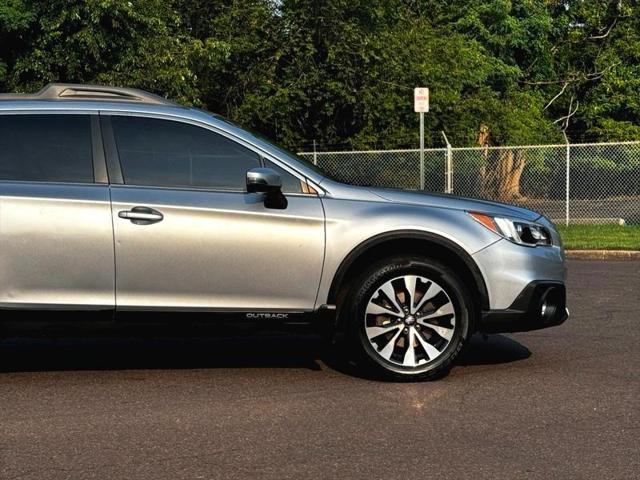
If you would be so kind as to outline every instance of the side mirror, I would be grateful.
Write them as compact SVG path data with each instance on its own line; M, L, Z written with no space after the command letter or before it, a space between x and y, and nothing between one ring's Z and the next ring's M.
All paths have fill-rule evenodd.
M264 203L266 208L279 209L286 209L288 205L288 201L282 192L282 183L280 175L274 170L269 168L254 168L246 172L246 187L248 193L266 193Z
M281 191L282 183L280 176L275 170L268 168L254 168L246 172L246 184L247 192L252 193L266 193L278 191Z

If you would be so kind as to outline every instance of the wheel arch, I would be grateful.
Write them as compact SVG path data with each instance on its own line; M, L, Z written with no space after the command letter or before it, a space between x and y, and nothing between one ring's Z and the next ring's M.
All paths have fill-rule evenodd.
M341 296L350 282L364 266L383 258L396 254L403 254L410 253L425 254L425 247L429 247L429 253L442 262L455 268L457 274L461 276L463 281L479 295L478 307L482 310L489 310L489 296L484 278L479 268L469 253L460 246L451 240L433 233L413 230L400 230L377 235L366 240L354 248L342 261L333 278L327 300L327 304L337 304L341 300Z

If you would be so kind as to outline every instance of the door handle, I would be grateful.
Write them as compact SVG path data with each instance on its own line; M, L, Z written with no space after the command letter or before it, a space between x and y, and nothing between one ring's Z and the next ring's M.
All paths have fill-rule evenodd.
M128 219L133 223L139 225L146 225L162 221L164 217L162 213L156 210L146 207L134 207L130 210L120 211L118 214L119 218Z

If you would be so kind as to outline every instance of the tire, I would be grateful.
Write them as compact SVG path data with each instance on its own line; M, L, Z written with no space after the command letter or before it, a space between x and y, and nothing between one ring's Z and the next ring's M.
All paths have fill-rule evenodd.
M347 329L350 351L354 352L356 363L378 377L397 380L421 380L441 378L450 370L453 362L465 345L473 327L474 307L468 288L450 268L436 260L413 255L391 257L368 268L352 285L341 310L340 317Z

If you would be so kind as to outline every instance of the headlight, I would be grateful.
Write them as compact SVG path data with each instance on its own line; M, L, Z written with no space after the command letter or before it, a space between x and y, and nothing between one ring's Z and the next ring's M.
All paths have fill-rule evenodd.
M513 219L504 217L492 216L486 214L474 212L468 212L470 216L487 228L499 235L515 243L527 246L552 245L551 235L548 229L539 224L519 219Z

